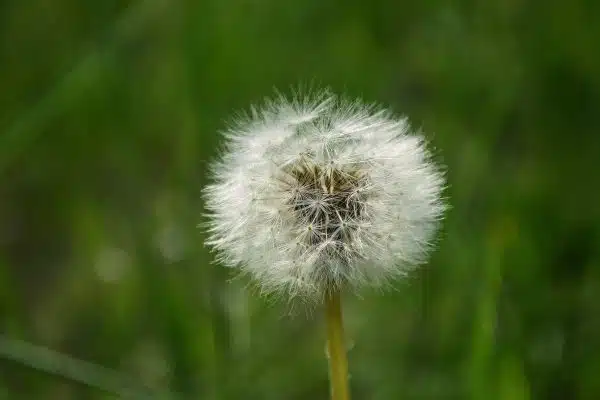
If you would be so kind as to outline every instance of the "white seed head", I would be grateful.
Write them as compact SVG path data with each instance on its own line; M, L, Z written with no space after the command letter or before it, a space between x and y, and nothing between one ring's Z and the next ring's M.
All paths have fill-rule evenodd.
M412 132L406 118L396 118L389 111L357 101L341 99L326 91L315 95L297 94L291 102L280 96L267 102L262 109L252 108L250 114L238 118L231 129L225 132L227 141L224 153L212 166L212 182L204 190L208 221L207 228L209 236L206 243L217 251L219 261L251 275L264 291L285 293L310 299L321 299L328 291L365 285L380 286L406 273L425 260L439 222L446 207L441 197L445 182L443 173L433 162L422 137Z

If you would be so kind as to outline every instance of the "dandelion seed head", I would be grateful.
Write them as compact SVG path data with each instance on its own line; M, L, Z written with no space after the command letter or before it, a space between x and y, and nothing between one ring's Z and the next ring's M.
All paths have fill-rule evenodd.
M383 285L425 261L446 206L441 196L445 182L443 173L432 160L423 137L412 131L406 118L398 118L385 109L338 97L326 91L316 95L297 95L290 101L281 96L237 119L232 127L225 132L226 144L221 158L211 165L212 182L203 191L207 213L207 244L216 251L218 261L251 275L264 291L318 299L331 290Z

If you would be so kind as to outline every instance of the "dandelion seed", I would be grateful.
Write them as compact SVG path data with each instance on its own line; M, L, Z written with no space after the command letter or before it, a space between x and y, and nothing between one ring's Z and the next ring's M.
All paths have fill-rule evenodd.
M440 198L445 182L441 169L433 163L423 137L413 132L406 118L398 118L389 111L357 101L343 99L325 91L315 95L297 95L290 102L282 97L267 101L264 107L251 109L250 115L236 119L233 127L224 133L227 140L225 150L220 159L211 165L212 183L204 189L208 221L208 244L216 250L219 261L252 276L264 291L321 300L330 292L365 286L380 286L397 277L401 277L425 260L446 205Z

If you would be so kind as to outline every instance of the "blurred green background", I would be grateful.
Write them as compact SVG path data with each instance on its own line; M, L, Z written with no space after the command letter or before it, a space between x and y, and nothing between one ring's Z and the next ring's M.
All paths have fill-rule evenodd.
M201 190L209 160L216 155L220 131L232 113L300 82L320 82L336 91L387 104L423 129L448 171L450 210L432 261L388 294L368 290L345 299L354 399L599 399L600 387L600 1L540 2L517 0L425 1L229 0L181 1L154 0L138 1L13 0L0 2L0 335L0 399L110 399L131 394L138 398L186 399L326 399L328 391L322 312L258 297L226 269L212 264L197 223L202 222ZM111 369L103 375L41 352L42 347ZM41 347L27 352L21 341Z

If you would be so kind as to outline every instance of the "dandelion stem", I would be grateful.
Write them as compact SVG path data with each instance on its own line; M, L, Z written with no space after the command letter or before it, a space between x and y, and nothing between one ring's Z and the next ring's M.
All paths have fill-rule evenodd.
M348 380L348 364L344 338L343 323L340 296L339 291L331 291L326 298L327 342L327 346L329 363L331 395L331 400L350 400Z

